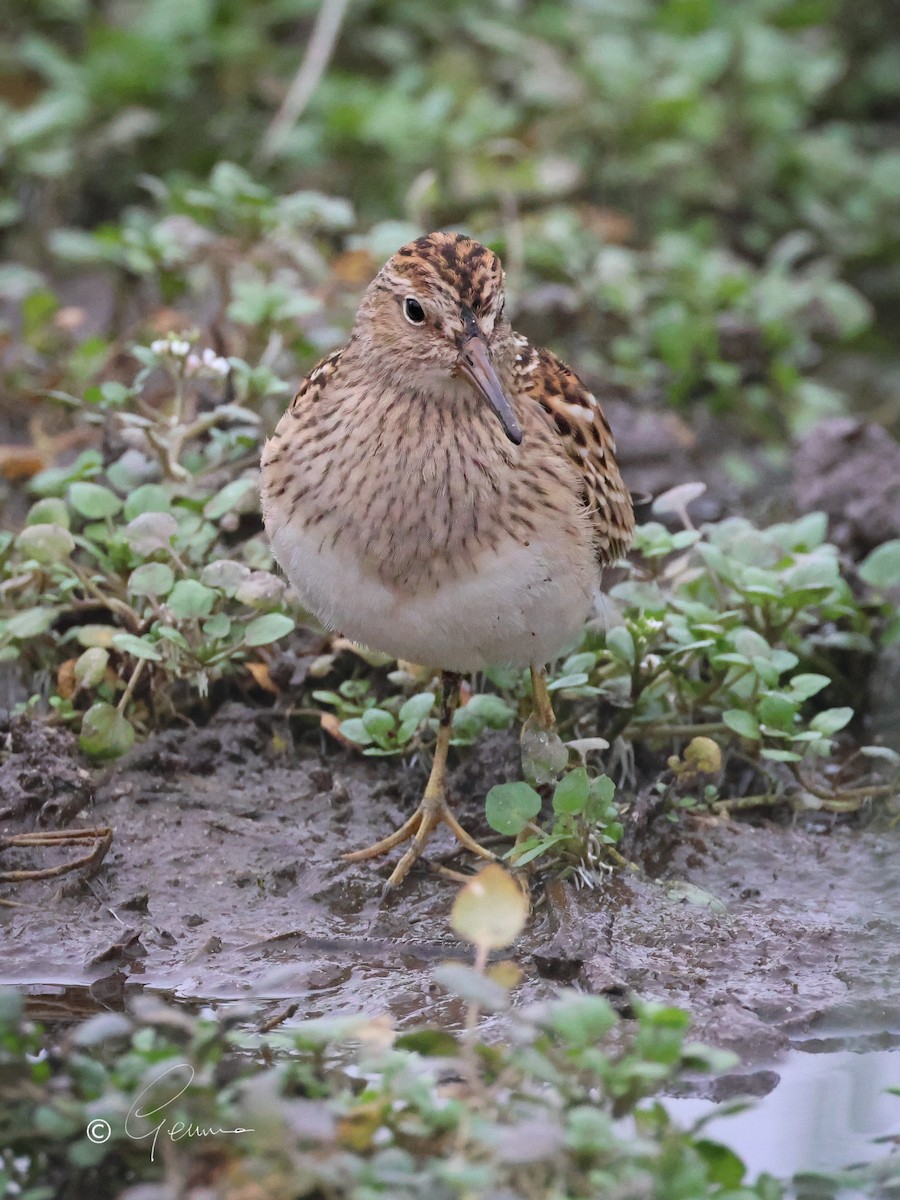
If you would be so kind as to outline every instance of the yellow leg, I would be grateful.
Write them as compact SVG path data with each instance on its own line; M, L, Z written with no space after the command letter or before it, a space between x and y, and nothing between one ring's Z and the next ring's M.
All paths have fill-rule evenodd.
M432 768L422 801L413 815L395 832L369 847L343 855L344 861L359 862L385 854L410 838L412 843L400 860L388 880L385 888L390 889L400 884L416 860L420 857L433 830L444 822L464 848L481 857L494 861L495 856L475 841L462 827L450 811L446 802L444 780L451 733L451 721L459 699L460 677L445 671L442 676L442 698L439 729Z
M547 685L545 670L532 666L531 671L533 698L533 710L532 715L540 726L547 730L555 730L556 722L551 699Z

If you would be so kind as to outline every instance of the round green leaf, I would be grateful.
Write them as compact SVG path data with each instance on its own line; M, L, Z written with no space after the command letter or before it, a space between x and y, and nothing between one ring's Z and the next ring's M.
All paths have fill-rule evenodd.
M596 778L592 781L589 789L591 798L606 807L612 804L615 794L615 783L609 776L604 774Z
M206 586L218 588L229 596L234 596L235 592L251 573L250 568L243 564L234 560L220 559L206 565L201 571L200 580Z
M876 588L889 588L900 587L900 539L892 539L875 548L859 566L858 573L865 582Z
M486 818L491 827L497 832L508 835L517 835L541 810L541 796L530 786L522 781L496 785L491 788L486 798Z
M225 613L215 613L205 621L202 626L202 630L205 635L215 640L221 640L227 637L231 631L232 621Z
M130 521L142 514L152 512L168 512L170 508L170 498L164 487L158 484L146 484L137 488L129 494L124 503L124 516L126 521Z
M257 570L249 573L240 583L235 590L234 595L239 602L255 607L269 607L280 602L285 590L285 582L272 573L264 570Z
M49 497L37 501L30 509L26 519L26 524L30 526L48 524L60 526L66 529L70 528L70 514L67 506L61 498Z
M135 731L129 722L110 704L103 702L97 702L84 714L79 744L84 752L93 757L102 759L118 757L130 748L135 738Z
M125 537L132 550L143 557L161 549L168 549L172 540L178 529L176 521L169 513L145 512L132 519L125 528Z
M121 510L122 502L110 489L94 483L81 481L70 484L68 491L69 504L84 517L95 520L113 516Z
M19 534L16 540L17 549L25 556L47 565L60 562L68 559L75 547L75 540L67 528L56 524L32 524L25 527Z
M396 719L390 712L376 707L368 709L363 713L361 718L364 729L375 739L385 738L396 728Z
M128 590L137 596L152 597L166 596L173 587L175 579L174 572L168 564L162 563L147 563L137 568L131 575L128 582Z
M290 617L280 613L270 613L253 619L246 627L243 640L247 646L259 646L269 644L284 636L293 630L295 623Z
M167 606L177 619L203 618L210 614L217 599L217 593L194 579L180 580L175 584L167 598Z
M560 781L556 786L552 802L554 812L558 814L574 814L583 810L588 797L589 789L589 781L586 769L582 767L569 772Z

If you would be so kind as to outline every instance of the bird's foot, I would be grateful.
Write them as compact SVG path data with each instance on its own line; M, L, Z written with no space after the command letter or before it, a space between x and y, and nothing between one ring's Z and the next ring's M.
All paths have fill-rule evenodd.
M385 891L396 888L404 879L412 866L422 854L432 832L442 823L446 824L464 849L487 860L495 861L496 856L473 839L460 824L450 810L442 793L431 795L426 794L417 809L398 830L376 843L363 849L344 854L343 859L348 862L360 862L383 855L409 839L413 842L400 859L386 883Z

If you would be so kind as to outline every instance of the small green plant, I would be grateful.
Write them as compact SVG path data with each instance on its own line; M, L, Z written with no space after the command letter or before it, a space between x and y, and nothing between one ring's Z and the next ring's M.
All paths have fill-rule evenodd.
M552 801L553 821L545 831L534 823L542 808L541 795L525 782L496 785L489 792L486 801L487 821L498 833L517 837L516 845L503 856L515 867L522 867L551 852L554 864L563 874L576 873L581 876L624 860L614 848L624 833L619 810L614 801L615 785L606 774L590 779L586 769L582 767L566 772L553 789Z
M0 612L0 658L22 660L34 670L51 668L58 683L50 704L56 719L81 725L81 747L96 759L121 754L134 740L134 725L174 707L184 684L203 698L213 683L258 650L290 632L295 622L285 611L285 584L270 571L271 557L261 537L239 535L244 513L254 519L258 502L255 469L240 468L240 458L258 443L257 417L251 412L227 401L204 415L197 412L198 386L232 375L236 367L208 351L194 351L191 340L171 337L134 352L145 363L131 387L103 385L80 402L87 417L115 421L129 447L107 466L98 451L86 450L70 466L45 470L33 478L30 489L38 496L17 536L6 535L2 554L3 608ZM151 380L169 379L170 408L151 408L142 398Z
M836 548L827 543L825 515L814 514L761 530L742 517L674 532L654 521L639 528L635 548L644 561L611 594L624 609L624 623L607 631L589 678L601 697L616 706L619 717L605 733L654 742L708 736L757 763L765 779L778 780L766 764L787 764L800 787L840 806L842 789L823 783L820 769L834 754L836 736L854 719L851 705L820 705L820 694L840 694L840 654L847 651L871 656L877 635L887 632L888 611L856 597L843 573ZM891 786L862 781L851 790L854 802ZM868 758L888 762L890 751L874 746ZM882 557L888 580L893 578L890 550Z

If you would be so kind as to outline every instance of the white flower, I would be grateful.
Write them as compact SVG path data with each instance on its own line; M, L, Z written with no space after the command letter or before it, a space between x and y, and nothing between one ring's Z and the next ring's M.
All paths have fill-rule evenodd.
M172 338L170 341L170 353L175 357L183 358L187 356L191 348L189 341Z
M160 355L167 353L169 346L167 339L157 339L151 343L150 348L153 353Z
M229 365L226 359L216 355L214 351L210 348L205 348L202 353L202 361L204 366L213 373L224 377L229 372Z

